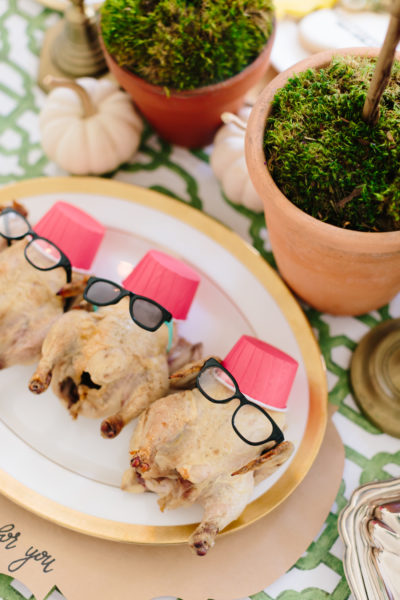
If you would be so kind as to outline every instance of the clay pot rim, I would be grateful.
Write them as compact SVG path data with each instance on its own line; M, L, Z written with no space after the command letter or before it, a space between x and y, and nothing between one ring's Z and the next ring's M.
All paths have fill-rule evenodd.
M263 150L263 139L266 121L270 113L272 100L277 90L284 86L288 79L295 74L311 68L322 68L330 63L334 55L353 55L375 57L379 54L381 48L363 47L352 47L325 51L317 53L300 61L279 74L266 86L259 96L250 115L246 131L245 154L249 172L257 170L264 173L266 187L273 188L276 203L281 204L281 209L299 222L299 226L307 226L313 228L317 235L317 231L322 235L334 246L357 243L365 247L366 251L371 251L371 244L379 241L379 245L384 244L390 252L392 248L398 250L400 238L400 231L376 232L363 232L339 227L322 221L306 213L293 204L279 189L265 164L265 156ZM396 58L400 58L400 53L396 53Z
M175 98L188 98L206 95L220 91L237 83L247 76L249 72L256 70L260 63L264 62L265 58L269 55L271 45L273 44L276 32L276 18L274 15L272 23L272 31L265 45L257 57L241 71L233 76L220 82L204 86L190 90L178 90L169 88L168 97L165 91L167 86L161 86L150 83L125 67L120 66L112 55L108 51L104 42L101 29L101 21L99 24L99 36L102 48L107 55L109 59L115 66L123 71L138 85L144 89L160 96Z

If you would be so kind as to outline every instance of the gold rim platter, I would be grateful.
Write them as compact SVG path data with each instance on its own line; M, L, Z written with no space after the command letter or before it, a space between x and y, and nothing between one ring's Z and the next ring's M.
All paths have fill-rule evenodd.
M317 342L311 328L301 308L279 276L252 247L236 234L210 217L193 208L154 191L129 184L93 177L56 177L28 180L6 186L0 190L0 204L15 200L47 194L76 193L108 196L147 206L187 224L213 240L229 252L251 272L268 292L278 305L290 327L300 349L307 377L309 389L309 414L303 438L290 465L276 483L266 492L248 505L239 518L228 526L221 535L238 530L254 522L268 513L286 499L303 479L312 465L318 453L324 436L327 419L327 384L324 365ZM128 524L89 515L64 506L39 494L21 483L4 471L0 469L0 491L11 500L39 516L63 526L85 534L116 541L145 544L174 544L186 542L196 525L154 526Z

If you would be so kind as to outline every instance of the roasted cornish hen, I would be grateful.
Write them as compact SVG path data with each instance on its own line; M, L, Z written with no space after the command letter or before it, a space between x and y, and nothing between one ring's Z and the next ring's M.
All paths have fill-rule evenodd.
M53 228L43 225L43 219L58 213L59 206L65 203L57 203L43 218L39 223L50 241L34 232L25 217L26 213L20 205L14 203L13 207L5 208L0 215L0 239L3 245L3 249L0 254L0 369L16 364L30 363L39 360L42 343L51 326L63 313L66 307L67 300L56 293L64 286L66 295L71 296L82 293L87 278L81 274L73 271L71 262L56 245L57 235ZM75 217L78 210L67 205L68 215L64 215L65 222L71 214ZM74 243L76 251L73 257L79 259L79 245ZM95 243L97 248L100 239ZM83 228L79 225L81 233Z
M141 328L132 321L128 308L128 299L124 298L118 305L101 307L95 312L88 312L84 310L70 311L57 321L50 330L43 344L41 360L29 384L31 391L42 394L52 381L52 390L63 402L74 419L80 415L93 418L106 417L101 424L101 432L104 437L115 437L128 422L137 416L156 399L164 395L168 391L169 358L174 369L180 360L186 362L199 355L200 347L186 344L174 336L172 349L167 355L168 331L166 324L153 332Z
M199 555L205 555L214 542L217 533L239 516L249 501L255 484L269 476L291 456L293 444L287 441L270 441L254 446L242 440L232 426L232 416L240 404L236 398L226 402L210 401L196 387L167 395L154 403L140 416L130 443L131 466L123 476L122 489L133 492L150 491L157 493L161 510L174 508L199 502L204 510L203 518L189 540L190 546ZM235 423L246 438L259 434L264 440L265 415L259 410L248 410L245 403L239 420ZM204 364L202 360L172 375L170 382L172 387L191 387ZM215 378L208 390L213 398L222 399L226 397L226 384ZM268 410L279 430L285 427L285 412ZM295 366L289 377L293 381Z
M39 360L43 341L51 326L64 312L65 300L56 294L65 283L65 272L61 269L55 269L51 271L41 271L34 268L26 261L23 250L26 244L23 239L0 252L0 368L5 368L17 364L28 364ZM80 274L74 273L73 278L74 286L77 282L80 288L84 288L84 277Z
M137 416L154 401L167 393L169 385L168 378L170 369L174 370L200 356L201 344L192 345L178 337L176 319L185 319L197 289L199 277L193 270L179 260L158 251L149 251L123 282L125 287L106 279L91 277L83 296L99 309L94 312L72 311L65 315L52 327L43 344L42 357L29 385L32 392L42 393L52 381L53 392L63 401L72 416L105 417L101 425L101 434L107 438L115 437L127 423Z

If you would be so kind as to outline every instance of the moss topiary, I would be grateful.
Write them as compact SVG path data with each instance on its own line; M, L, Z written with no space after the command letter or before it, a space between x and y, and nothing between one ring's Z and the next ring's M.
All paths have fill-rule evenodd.
M257 57L265 45L272 31L273 15L272 0L105 0L101 10L101 25L102 35L106 48L120 66L126 67L140 77L153 84L177 90L189 90L223 81L240 72Z
M378 123L372 127L361 119L363 106L375 64L375 59L355 57L336 57L328 67L317 71L311 69L293 77L275 95L270 116L267 120L264 141L264 149L268 168L275 182L288 199L305 212L321 220L340 227L363 231L388 231L400 229L400 61L394 62L391 79L382 97Z

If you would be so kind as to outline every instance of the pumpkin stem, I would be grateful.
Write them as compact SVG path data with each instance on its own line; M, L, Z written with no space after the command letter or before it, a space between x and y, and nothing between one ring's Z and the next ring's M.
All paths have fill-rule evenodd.
M46 87L54 88L57 87L65 87L73 90L78 96L81 101L84 113L84 118L89 117L97 113L98 111L88 93L77 81L65 78L59 78L48 75L44 78L43 82Z
M235 125L241 129L245 131L246 129L246 123L236 115L232 113L228 112L225 112L221 114L221 119L225 124L229 124L231 123Z

